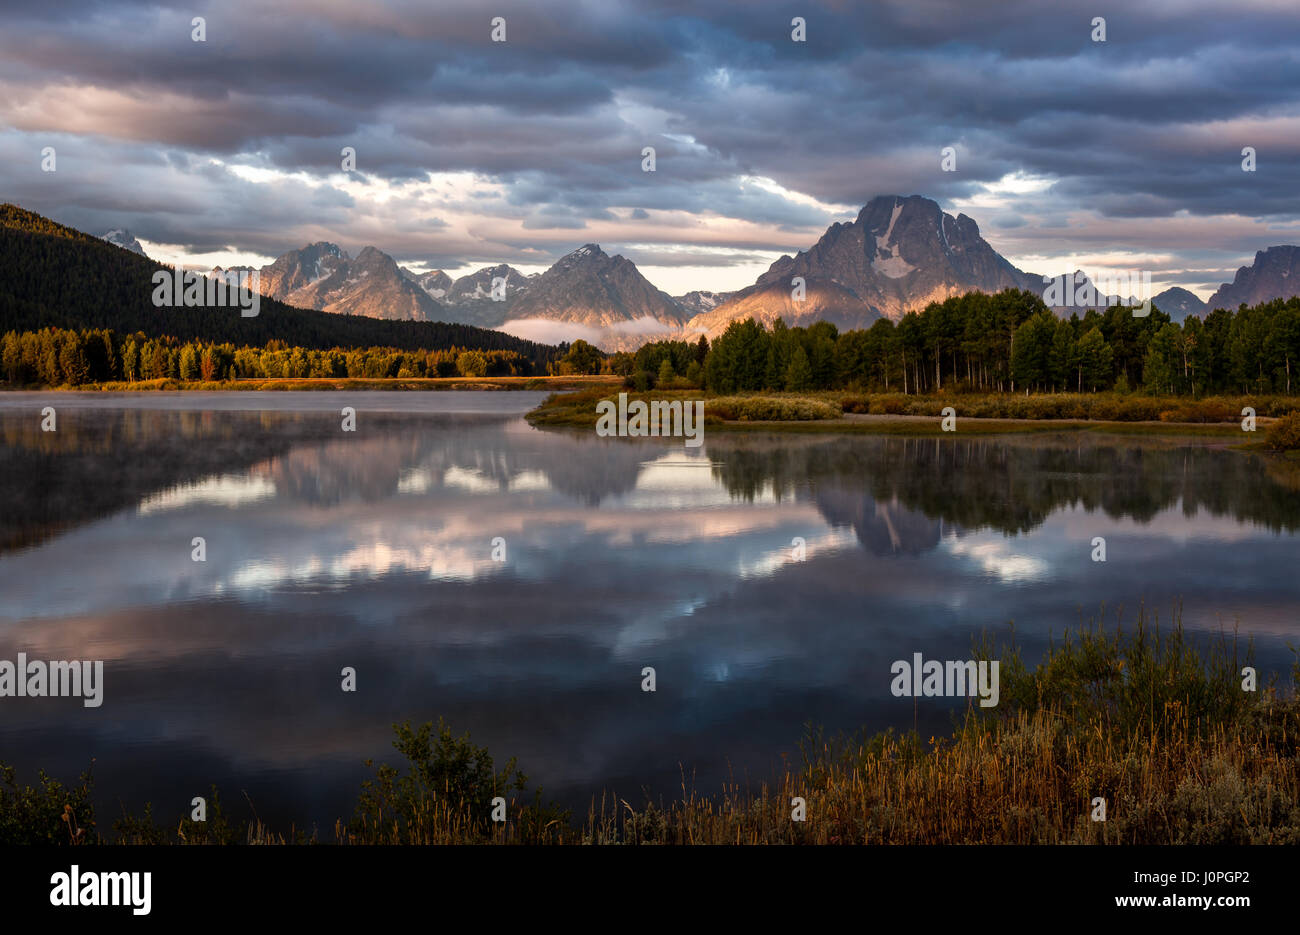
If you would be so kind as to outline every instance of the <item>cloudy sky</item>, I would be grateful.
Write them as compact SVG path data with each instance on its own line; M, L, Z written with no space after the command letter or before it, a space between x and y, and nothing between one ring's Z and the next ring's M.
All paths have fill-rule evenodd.
M1156 286L1182 285L1205 297L1267 245L1300 242L1300 9L1295 0L1124 0L831 2L726 0L647 2L327 0L183 2L5 0L0 27L0 197L93 233L127 226L155 258L190 263L266 262L279 253L325 238L353 252L371 243L413 268L462 272L504 261L533 272L587 241L632 258L655 284L672 293L746 286L777 256L809 247L832 221L849 220L873 194L924 194L975 219L992 245L1023 269L1052 274L1078 268L1151 269ZM1242 171L1242 148L1256 150L1257 171ZM42 149L55 147L56 172L42 171ZM956 171L941 170L941 149L956 150ZM342 148L356 150L356 171L342 171ZM493 17L505 17L505 42L492 41ZM806 42L791 40L793 18L806 21ZM193 18L205 18L206 42L193 41ZM1092 41L1097 16L1105 17L1106 42ZM655 149L655 172L642 171L646 146Z

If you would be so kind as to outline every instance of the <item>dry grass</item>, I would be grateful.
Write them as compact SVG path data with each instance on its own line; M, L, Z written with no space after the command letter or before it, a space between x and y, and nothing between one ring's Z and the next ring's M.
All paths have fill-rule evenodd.
M1197 844L1300 844L1300 783L1294 754L1241 732L1221 732L1209 738L1169 737L1154 743L1093 732L1078 736L1065 731L1058 711L1023 712L994 730L969 722L951 738L919 744L915 738L886 737L845 757L841 751L824 748L808 773L787 776L777 787L748 798L733 790L717 799L690 799L659 808L592 809L580 840L589 843L741 844L809 843L814 844ZM791 821L791 801L798 796L806 800L806 821ZM1094 797L1106 798L1106 821L1092 821Z
M335 842L357 844L1300 844L1300 661L1292 667L1290 689L1279 690L1277 675L1259 682L1256 691L1243 691L1242 670L1254 663L1233 637L1198 645L1176 624L1164 630L1144 611L1131 629L1082 628L1055 645L1035 668L1025 666L1016 647L978 646L976 658L1000 661L1000 704L995 708L970 707L947 738L883 733L855 741L810 734L800 747L800 763L752 794L733 786L712 797L683 790L679 800L638 806L609 795L594 802L581 823L525 794L525 777L511 761L498 771L488 753L444 727L397 725L394 746L407 760L405 771L382 765L363 787L352 821L335 823ZM10 841L93 843L68 839L65 814L76 811L79 827L93 828L87 773L82 786L65 788L47 779L45 790L0 790L0 824ZM172 833L155 825L150 814L114 823L119 843L310 843L316 835L272 833L257 818L241 826L225 819L215 789L206 826L183 820ZM492 822L490 802L498 795L506 800L506 823ZM804 821L793 820L794 799L803 799ZM1098 798L1105 800L1105 821L1093 820Z

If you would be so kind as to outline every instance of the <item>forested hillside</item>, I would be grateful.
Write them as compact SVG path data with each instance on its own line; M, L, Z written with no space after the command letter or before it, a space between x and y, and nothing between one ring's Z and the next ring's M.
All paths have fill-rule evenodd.
M495 331L448 323L392 321L298 309L264 297L257 317L243 318L237 308L154 307L152 275L165 266L11 204L0 205L0 331L35 331L46 327L111 330L121 334L140 332L150 337L260 347L275 339L293 347L316 350L385 347L406 350L474 349L485 351L513 351L529 361L535 372L545 373L549 362L559 357L559 349L526 341Z
M752 319L734 322L707 348L692 342L662 341L589 365L628 375L642 389L656 382L658 373L670 380L698 364L692 378L716 392L780 390L795 391L849 388L904 393L962 392L1077 392L1142 390L1150 394L1293 393L1300 390L1300 297L1274 300L1232 311L1221 309L1177 323L1156 307L1148 316L1135 316L1129 307L1117 306L1060 319L1033 292L1007 290L995 294L967 293L907 314L897 323L881 318L869 328L841 331L823 320L806 327L787 327L779 318L770 330ZM574 372L594 372L579 365Z

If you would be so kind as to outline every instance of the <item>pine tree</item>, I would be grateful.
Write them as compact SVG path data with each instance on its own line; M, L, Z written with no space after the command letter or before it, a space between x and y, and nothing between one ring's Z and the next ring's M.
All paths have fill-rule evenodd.
M813 380L813 371L807 354L801 345L794 350L785 375L785 388L790 391L797 392L809 389Z

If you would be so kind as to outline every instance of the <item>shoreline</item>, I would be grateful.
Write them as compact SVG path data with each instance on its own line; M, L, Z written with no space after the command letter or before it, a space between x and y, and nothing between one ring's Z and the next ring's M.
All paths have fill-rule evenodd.
M2 387L0 395L65 395L69 397L161 393L206 395L269 392L371 392L416 393L439 392L548 392L552 395L524 415L529 424L539 428L594 428L598 419L594 403L626 393L629 399L647 401L704 400L708 431L925 437L1015 435L1083 432L1158 438L1211 440L1228 450L1269 452L1261 436L1277 417L1259 414L1256 433L1244 433L1240 421L1185 421L1145 419L1054 418L963 415L963 404L986 407L991 398L1008 406L1053 399L1049 396L1027 397L1014 394L955 396L900 395L891 393L847 394L842 392L711 394L700 390L630 391L619 378L601 375L404 378L278 378L212 382L165 379L52 387ZM952 407L957 412L955 429L944 430L942 414L860 411L864 405L897 407L901 398L911 408ZM750 418L731 411L753 403L792 410L787 418ZM1150 407L1174 410L1196 405L1196 401L1176 397L1135 397ZM836 417L810 417L809 411L841 410ZM1097 399L1089 394L1063 394L1093 403ZM1261 409L1278 398L1261 398Z
M837 393L781 394L758 393L720 397L702 392L679 391L628 393L628 398L647 402L704 399L705 423L708 431L864 435L899 435L925 437L1075 432L1161 437L1209 438L1225 443L1237 438L1240 444L1223 444L1236 450L1265 450L1261 435L1277 419L1269 416L1256 416L1257 432L1245 432L1238 417L1230 421L1182 421L1151 419L1031 418L962 415L964 400L973 406L985 403L989 397L912 397L915 406L952 407L956 412L956 427L946 431L942 414L893 413L849 411L841 408L851 403L856 406L873 395L848 397ZM621 388L601 392L595 387L582 391L553 395L525 416L534 427L595 428L597 418L595 403L627 391ZM800 404L842 409L837 417L819 418L799 414L777 419L734 417L733 410L749 402L768 404L768 408L797 410ZM1152 402L1176 410L1190 403L1179 397L1153 398ZM892 394L876 394L876 400L893 399ZM733 418L719 417L720 410ZM1017 395L1007 401L1025 400Z
M244 379L233 381L185 381L168 378L144 381L117 381L74 386L32 386L0 388L2 393L56 393L69 394L174 392L203 393L282 391L291 392L369 390L413 392L446 391L571 391L615 385L609 377L567 376L435 377L389 378L327 378L323 377Z
M1067 845L1294 844L1300 841L1300 761L1297 757L1300 663L1243 683L1241 666L1254 667L1253 648L1235 633L1195 636L1184 630L1178 609L1166 626L1143 604L1131 625L1098 619L1065 628L1041 660L1026 660L1014 636L996 642L987 633L971 647L973 660L1001 661L1000 699L994 706L957 708L950 729L927 739L913 728L831 735L810 723L788 752L799 759L745 787L730 784L713 793L691 790L671 799L624 799L594 790L586 815L547 801L512 759L504 761L441 720L392 725L399 766L382 765L358 789L351 816L339 814L331 826L268 828L251 808L228 814L217 786L212 786L210 820L131 812L97 823L92 770L66 784L42 772L35 786L19 787L9 773L10 798L0 797L6 844L93 843L115 846L175 844L335 844L339 845L650 844ZM503 820L488 819L496 801L504 804ZM477 772L455 766L468 760L482 764Z

